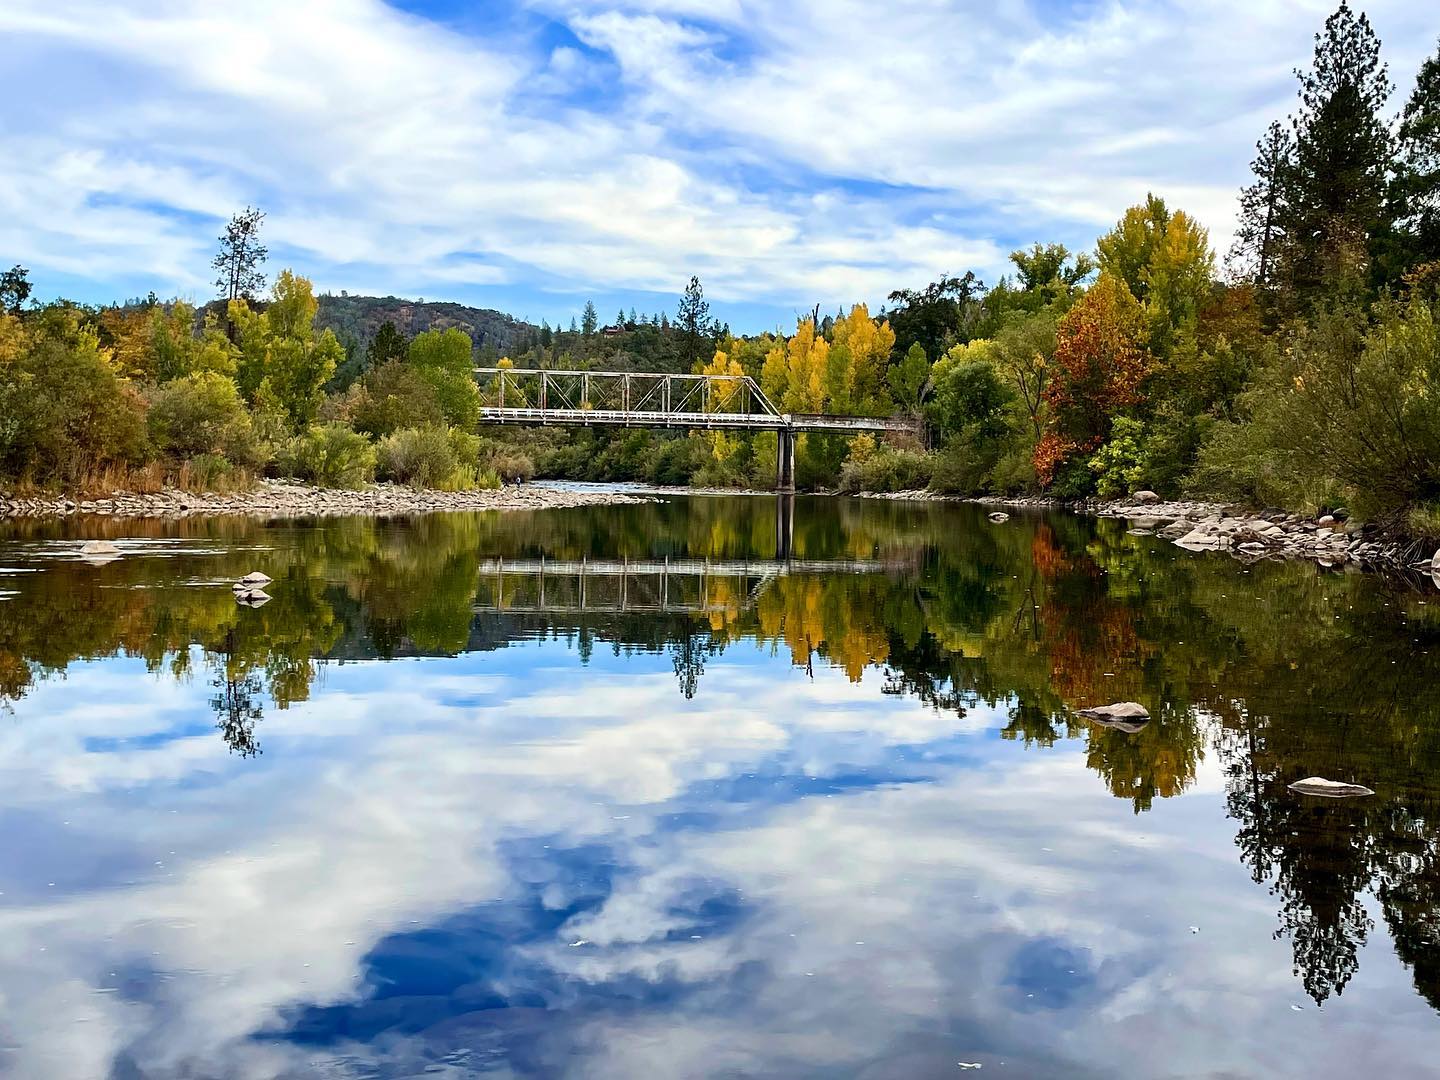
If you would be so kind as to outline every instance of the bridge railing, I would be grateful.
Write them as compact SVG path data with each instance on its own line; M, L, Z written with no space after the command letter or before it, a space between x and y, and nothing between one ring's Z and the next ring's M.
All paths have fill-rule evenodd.
M529 413L565 413L630 414L637 418L659 416L696 416L769 418L778 423L782 416L750 376L672 374L505 368L475 368L475 374L481 389L482 407Z

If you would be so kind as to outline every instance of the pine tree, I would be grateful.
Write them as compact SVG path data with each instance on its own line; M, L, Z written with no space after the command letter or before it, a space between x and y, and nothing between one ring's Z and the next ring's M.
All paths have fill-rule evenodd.
M1363 12L1357 16L1344 1L1317 36L1313 66L1308 72L1299 71L1301 108L1292 121L1295 139L1294 187L1286 229L1292 250L1291 276L1302 295L1355 276L1357 270L1365 265L1371 241L1386 230L1387 171L1391 158L1391 137L1381 113L1393 88L1380 57L1380 43Z
M587 300L582 314L581 329L586 338L593 336L598 326L598 314L593 301Z
M1227 259L1234 274L1252 281L1263 289L1275 284L1279 248L1283 235L1281 227L1289 208L1289 192L1294 166L1294 143L1289 131L1279 122L1273 122L1256 145L1257 155L1251 165L1256 181L1241 191L1239 219L1234 243Z
M1417 264L1440 260L1440 49L1424 62L1417 76L1416 84L1403 110L1397 137L1399 161L1395 179L1395 210L1406 243L1404 271Z
M708 303L704 298L703 289L697 276L692 276L678 307L675 325L681 336L681 355L688 370L693 370L696 364L704 361L705 346L713 333Z
M217 272L216 284L222 298L231 301L238 299L253 301L265 285L265 278L260 269L269 252L259 241L259 230L265 216L261 210L247 206L245 210L233 216L220 238L220 250L211 265Z

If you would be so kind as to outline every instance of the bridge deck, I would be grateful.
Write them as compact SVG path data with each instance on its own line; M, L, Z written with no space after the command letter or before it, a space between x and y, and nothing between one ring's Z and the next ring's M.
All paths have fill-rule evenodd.
M613 409L583 409L485 406L481 410L481 421L530 425L655 427L704 430L731 429L769 431L857 433L862 432L882 432L905 433L914 431L914 423L903 419L818 415L705 412L700 413Z

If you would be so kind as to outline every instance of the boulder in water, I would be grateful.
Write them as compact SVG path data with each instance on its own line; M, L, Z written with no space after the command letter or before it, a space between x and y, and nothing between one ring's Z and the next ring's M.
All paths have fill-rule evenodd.
M247 574L240 579L240 584L252 587L262 587L271 583L273 579L265 574L255 571Z
M257 608L270 601L271 597L261 589L255 588L236 593L236 601L243 606Z
M1375 795L1373 790L1362 785L1335 781L1320 777L1309 777L1287 785L1290 790L1299 794L1333 798L1358 797Z
M107 540L89 540L81 548L80 553L85 556L120 555L120 550L116 544Z
M1110 727L1129 733L1136 733L1150 721L1150 713L1141 705L1134 702L1121 702L1108 705L1076 710L1078 715L1102 726Z
M1009 519L1009 514L995 510L988 515L988 519L993 523L1006 523Z

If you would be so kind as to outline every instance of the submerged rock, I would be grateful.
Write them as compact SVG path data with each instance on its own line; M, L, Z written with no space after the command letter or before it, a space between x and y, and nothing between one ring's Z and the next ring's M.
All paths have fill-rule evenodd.
M1009 519L1009 514L995 510L988 515L988 519L994 523L1006 523Z
M1335 781L1320 777L1310 777L1288 784L1289 790L1300 794L1334 798L1370 796L1376 794L1373 790L1362 785Z
M107 540L92 540L86 542L80 549L81 554L87 556L120 555L120 550L116 544Z
M1122 702L1108 705L1076 710L1078 715L1097 724L1132 734L1144 727L1150 721L1150 714L1143 706L1135 702Z

